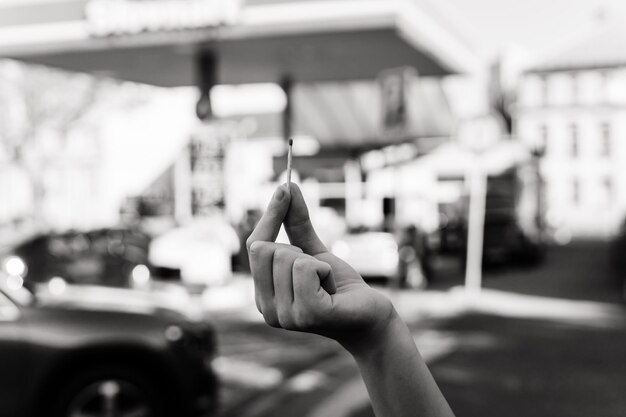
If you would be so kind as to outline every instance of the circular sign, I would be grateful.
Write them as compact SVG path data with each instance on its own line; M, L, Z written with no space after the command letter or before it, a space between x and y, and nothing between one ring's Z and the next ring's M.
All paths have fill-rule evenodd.
M497 144L503 137L505 130L504 122L499 115L490 113L460 122L457 128L457 137L460 144L473 152L482 153Z

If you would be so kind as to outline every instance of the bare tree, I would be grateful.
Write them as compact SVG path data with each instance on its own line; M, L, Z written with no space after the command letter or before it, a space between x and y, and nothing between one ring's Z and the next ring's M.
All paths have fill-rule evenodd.
M67 143L67 138L72 131L80 130L97 134L99 116L111 111L136 105L146 100L145 88L106 79L101 79L85 74L75 74L43 67L6 61L0 63L0 144L12 162L22 168L29 178L32 189L33 212L34 220L41 223L43 219L42 207L45 196L44 175L46 165L54 155L46 155L42 149L45 138L55 137L62 152Z

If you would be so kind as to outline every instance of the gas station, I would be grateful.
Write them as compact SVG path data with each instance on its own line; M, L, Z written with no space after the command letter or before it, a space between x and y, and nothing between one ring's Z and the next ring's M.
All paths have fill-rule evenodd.
M301 178L319 177L320 168L329 168L312 184L303 184L304 191L319 205L321 201L342 200L344 217L355 226L361 225L363 213L374 212L395 217L395 203L385 205L399 193L408 197L405 216L419 209L419 186L409 163L450 139L456 122L440 82L446 75L475 73L482 70L481 62L447 12L428 0L175 0L35 0L0 4L0 57L72 71L162 87L197 87L199 94L195 113L202 122L192 137L188 155L179 158L185 166L171 171L192 173L176 191L176 218L188 219L224 209L235 222L251 203L250 192L259 193L259 184L237 187L228 184L230 143L238 133L225 133L214 116L210 90L217 85L277 84L283 89L286 103L281 113L252 118L259 128L246 139L273 138L282 141L291 136L313 138L320 145L315 154L298 158L295 169L300 169ZM273 154L273 182L280 179L282 156L280 149ZM373 223L387 221L376 214ZM216 192L221 183L227 191Z

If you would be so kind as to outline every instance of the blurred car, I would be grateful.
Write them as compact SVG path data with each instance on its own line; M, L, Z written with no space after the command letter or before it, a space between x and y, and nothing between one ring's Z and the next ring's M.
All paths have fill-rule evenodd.
M53 278L61 278L71 284L92 284L122 287L132 287L144 284L150 279L150 269L148 263L148 251L150 236L135 230L113 228L82 232L74 231L62 233L41 234L27 240L16 247L10 254L5 257L2 265L5 273L20 276L27 282L38 283L48 282Z
M389 281L399 285L401 279L400 272L400 262L398 245L395 238L392 234L383 232L362 232L364 233L349 234L334 243L331 248L332 253L345 261L353 267L359 274L365 278L384 278Z
M238 253L240 249L240 241L235 230L230 224L220 217L199 219L182 226L174 228L155 238L149 246L149 260L157 277L180 280L190 288L194 287L201 289L208 285L215 284L224 284L232 275L232 256Z
M35 296L8 278L2 277L0 290L0 417L136 416L155 417L204 415L216 406L218 384L212 369L212 360L216 351L216 339L212 326L204 322L196 322L176 311L142 303L129 302L131 290L105 289L118 292L120 298L108 293L108 305L90 302L78 292L71 301L53 294L49 297Z

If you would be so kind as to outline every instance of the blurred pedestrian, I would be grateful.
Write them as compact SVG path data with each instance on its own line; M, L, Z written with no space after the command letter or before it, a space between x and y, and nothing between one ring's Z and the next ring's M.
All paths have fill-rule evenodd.
M414 225L410 225L403 230L399 239L399 252L401 264L400 272L401 276L401 285L413 288L420 288L425 287L432 281L432 264L431 253L429 249L426 234L420 230Z
M246 240L248 239L261 217L260 210L250 209L252 210L247 210L241 221L237 225L236 229L240 243L240 251L233 255L233 270L237 272L242 272L246 273L250 272L249 259L245 245Z
M301 191L296 184L282 186L277 189L265 213L247 242L255 288L255 301L266 322L273 327L319 334L336 340L354 357L369 392L376 416L395 417L421 416L426 417L449 417L453 414L417 349L411 333L387 298L367 285L359 274L347 264L329 252L314 231ZM275 240L283 223L291 244L278 244Z

